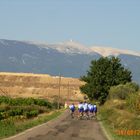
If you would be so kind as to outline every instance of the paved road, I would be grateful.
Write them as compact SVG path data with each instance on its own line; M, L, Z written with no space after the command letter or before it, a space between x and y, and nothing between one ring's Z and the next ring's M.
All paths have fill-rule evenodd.
M104 135L100 127L99 123L95 120L82 120L72 119L68 114L68 112L65 112L60 118L54 121L52 121L43 125L44 126L37 127L33 129L31 129L24 133L12 138L8 139L9 140L107 140Z

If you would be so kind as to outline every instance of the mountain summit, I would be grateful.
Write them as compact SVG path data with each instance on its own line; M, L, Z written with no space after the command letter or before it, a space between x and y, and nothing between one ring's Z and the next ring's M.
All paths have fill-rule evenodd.
M56 49L58 51L62 53L69 53L73 54L71 53L82 54L86 54L97 53L105 57L110 56L117 56L121 54L126 54L131 55L140 56L140 52L136 52L131 50L127 50L114 48L102 46L94 46L90 47L82 44L76 41L71 40L67 41L58 43L51 44L38 42L34 42L28 41L27 43L33 44L41 47L48 48Z

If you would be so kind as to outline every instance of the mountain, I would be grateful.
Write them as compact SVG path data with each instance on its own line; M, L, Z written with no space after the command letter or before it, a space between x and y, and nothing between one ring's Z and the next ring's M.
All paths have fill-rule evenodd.
M72 41L72 40L55 44L42 43L40 42L22 41L10 40L0 39L0 71L9 72L19 72L40 73L47 73L55 76L60 74L66 77L80 77L80 76L85 74L89 67L91 60L94 60L99 58L102 56L113 56L111 55L117 56L122 59L122 64L127 68L128 68L132 71L133 75L133 80L140 83L140 71L139 73L140 65L140 54L136 52L126 50L122 50L110 48L93 46L94 47L88 47L81 44L77 42Z
M92 59L96 59L100 57L100 55L96 53L93 52L89 53L84 53L83 49L78 48L78 47L67 45L65 49L65 43L63 44L60 43L56 44L43 44L31 42L24 41L4 40L0 40L0 71L15 72L21 72L42 73L47 73L53 75L59 75L60 72L63 76L70 77L79 77L79 76L84 74L88 67Z

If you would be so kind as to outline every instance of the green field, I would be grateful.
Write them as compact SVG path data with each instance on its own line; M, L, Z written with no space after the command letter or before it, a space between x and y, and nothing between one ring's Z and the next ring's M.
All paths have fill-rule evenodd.
M46 122L56 117L61 114L61 111L55 111L56 109L56 105L55 103L51 103L46 100L42 99L24 98L14 98L14 99L9 97L1 96L0 99L0 138L8 137L9 136L14 135L27 129L32 127Z

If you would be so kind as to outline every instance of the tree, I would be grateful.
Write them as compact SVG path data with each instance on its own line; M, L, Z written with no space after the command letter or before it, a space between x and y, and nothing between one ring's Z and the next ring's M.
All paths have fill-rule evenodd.
M120 84L124 84L128 82L131 82L132 74L131 76L131 71L130 71L122 66L121 61L119 58L115 57L109 57L111 58L105 57L101 57L100 59L91 61L91 64L89 70L88 70L86 75L82 76L80 79L85 82L85 85L81 86L80 88L83 93L87 94L90 100L95 99L99 101L100 101L101 104L105 102L108 95L109 90L111 86L119 85Z

